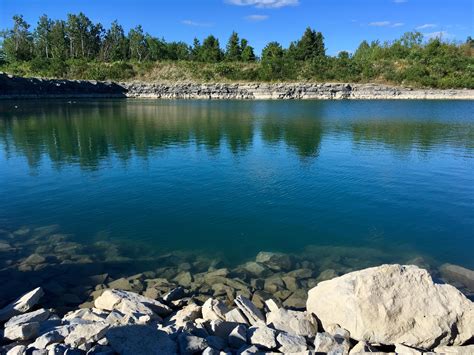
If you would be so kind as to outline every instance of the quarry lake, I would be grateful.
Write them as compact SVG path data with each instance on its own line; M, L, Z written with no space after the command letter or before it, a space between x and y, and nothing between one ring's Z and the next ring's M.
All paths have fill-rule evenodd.
M107 242L119 246L122 254L131 261L177 251L202 254L234 265L252 259L261 250L291 253L320 253L356 268L358 263L406 262L420 257L434 264L453 263L474 269L474 103L470 101L227 101L92 100L0 101L0 229L21 235L23 230L50 225L79 245Z

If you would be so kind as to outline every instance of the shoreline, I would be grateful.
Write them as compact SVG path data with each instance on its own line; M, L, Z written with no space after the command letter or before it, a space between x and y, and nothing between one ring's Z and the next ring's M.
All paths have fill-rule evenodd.
M287 254L279 252L262 251L242 264L231 266L209 255L196 255L178 251L135 260L126 258L119 245L104 240L88 245L79 244L59 232L58 226L45 226L32 229L25 226L14 231L0 230L0 277L3 287L0 292L0 354L15 355L36 351L64 354L67 350L79 354L188 354L192 353L215 354L295 353L302 354L328 353L341 354L368 352L415 354L426 352L468 354L474 352L474 271L450 263L434 268L421 256L401 265L382 263L343 265L338 264L343 254L327 257L316 247L303 254ZM362 251L348 250L346 256L356 257ZM139 264L140 270L133 269L132 263ZM470 292L461 293L462 286Z
M71 80L26 78L0 73L0 100L17 99L36 99L111 98L175 99L230 100L474 100L474 89L417 89L376 84L324 83L160 83Z

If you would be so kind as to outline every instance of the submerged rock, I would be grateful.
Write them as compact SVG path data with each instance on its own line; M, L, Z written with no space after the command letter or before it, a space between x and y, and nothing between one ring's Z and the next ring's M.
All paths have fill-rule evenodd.
M412 347L429 348L450 343L461 344L471 338L474 333L474 304L452 286L435 284L427 271L414 266L384 265L350 273L334 279L320 283L310 291L307 303L307 310L317 316L325 328L330 324L337 324L350 331L351 337L357 340L373 343L392 344L401 343Z
M288 254L272 252L261 252L257 254L256 261L257 262L265 265L271 269L276 271L285 270L290 270L292 267L292 262L291 258Z
M443 264L440 268L441 275L449 282L459 283L463 285L469 289L474 294L474 271L457 265L449 264Z

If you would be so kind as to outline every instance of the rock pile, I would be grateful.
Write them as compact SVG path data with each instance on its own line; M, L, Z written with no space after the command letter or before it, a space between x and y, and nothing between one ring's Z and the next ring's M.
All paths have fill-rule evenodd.
M266 298L260 306L244 295L238 293L231 303L213 297L208 297L180 286L147 296L131 291L109 288L95 294L90 304L59 317L54 310L40 308L42 292L41 288L34 289L0 310L3 327L0 353L13 354L253 354L260 353L313 354L357 354L367 352L395 352L403 354L421 354L427 351L464 354L474 353L474 345L468 345L474 337L474 304L452 286L435 284L427 272L414 266L384 265L355 272L320 283L310 291L306 309L296 309L289 306L285 307L273 297ZM258 258L276 268L285 265L282 255L262 255Z

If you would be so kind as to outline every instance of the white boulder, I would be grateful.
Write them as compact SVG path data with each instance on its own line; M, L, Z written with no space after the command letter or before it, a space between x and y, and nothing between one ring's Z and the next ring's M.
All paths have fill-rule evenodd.
M415 266L384 265L350 273L334 279L322 282L308 292L307 310L318 317L325 329L328 324L338 324L349 331L353 339L371 343L394 344L404 344L408 346L430 349L439 345L446 345L452 341L454 345L460 345L472 337L474 333L474 304L453 286L434 283L428 272Z

